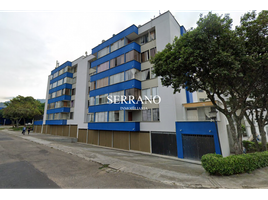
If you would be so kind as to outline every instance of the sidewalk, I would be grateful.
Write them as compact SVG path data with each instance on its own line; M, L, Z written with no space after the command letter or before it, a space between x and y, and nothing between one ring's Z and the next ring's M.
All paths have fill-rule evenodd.
M130 173L145 177L149 179L173 185L176 185L181 188L268 188L268 167L262 169L256 170L250 174L242 174L230 176L210 176L202 167L199 162L186 162L175 157L161 156L145 153L114 149L81 143L75 143L72 138L36 133L30 133L30 135L23 135L19 132L5 130L5 132L15 136L65 152L69 154L77 156L89 161L92 161L103 165L108 163L110 168L124 172Z

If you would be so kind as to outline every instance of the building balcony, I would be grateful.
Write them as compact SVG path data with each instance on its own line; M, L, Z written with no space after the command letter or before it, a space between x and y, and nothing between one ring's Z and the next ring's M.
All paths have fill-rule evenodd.
M91 130L101 130L118 131L140 131L140 122L91 122L93 123L88 123L88 129Z
M51 109L47 110L47 114L60 113L69 113L70 112L70 108L68 107L63 107L59 108Z
M67 120L46 120L46 125L67 125Z

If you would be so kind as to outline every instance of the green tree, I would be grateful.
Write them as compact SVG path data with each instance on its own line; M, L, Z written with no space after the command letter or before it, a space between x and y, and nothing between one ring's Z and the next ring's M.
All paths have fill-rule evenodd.
M255 143L257 143L256 138L256 132L254 124L254 121L257 121L258 127L260 132L262 144L262 150L265 151L267 150L267 144L266 134L264 128L268 121L268 115L267 111L268 107L268 68L268 11L262 11L257 15L255 11L245 13L241 20L241 25L236 28L239 37L243 39L246 51L245 52L248 57L250 57L250 65L257 70L257 77L251 77L257 83L255 84L256 88L252 92L248 101L248 110L245 114L248 121L251 125L251 131L253 135Z
M231 133L234 143L234 149L236 154L242 154L242 137L243 131L241 122L248 107L246 103L249 96L256 87L255 77L258 72L251 63L251 58L246 55L246 47L242 37L239 37L237 30L231 30L232 20L229 15L219 16L210 12L205 18L201 15L196 28L190 30L180 38L176 38L172 44L168 44L162 52L158 52L150 61L154 66L154 73L158 76L162 76L161 81L164 86L171 86L175 92L180 92L181 88L187 88L191 93L199 89L204 90L213 104L219 111L225 115L229 123Z
M14 97L16 98L11 99L9 103L6 103L6 107L3 112L4 117L11 119L12 121L16 123L16 126L18 126L21 119L23 119L25 125L25 121L27 118L34 119L32 118L36 115L40 115L42 114L40 111L40 105L41 103L33 98L34 97L25 97L18 95L20 96Z

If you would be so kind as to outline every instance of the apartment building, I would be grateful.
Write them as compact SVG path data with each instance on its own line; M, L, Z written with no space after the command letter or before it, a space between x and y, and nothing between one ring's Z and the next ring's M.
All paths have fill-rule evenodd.
M229 143L226 128L226 120L218 113L215 123L210 121L208 114L213 108L211 102L200 102L200 96L196 93L191 93L186 90L173 94L173 88L162 86L160 77L156 77L153 72L153 67L149 61L158 51L162 51L168 43L172 43L175 37L181 37L186 31L184 27L180 25L171 13L168 11L142 25L132 25L118 33L113 34L111 38L103 40L102 43L92 49L91 55L82 56L72 62L68 61L54 69L48 79L48 85L44 118L42 122L35 122L37 132L78 138L79 142L121 149L151 153L199 160L203 153L216 152L225 156L229 155ZM191 150L194 144L195 152Z

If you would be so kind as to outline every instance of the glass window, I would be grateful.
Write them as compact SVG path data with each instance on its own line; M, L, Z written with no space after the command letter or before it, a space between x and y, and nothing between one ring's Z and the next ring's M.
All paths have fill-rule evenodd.
M54 88L57 87L57 82L54 82L52 87Z
M53 84L50 84L49 90L50 89L54 88L53 87Z
M134 96L134 100L136 100L140 97L141 93L141 90L134 88L130 88L132 89L127 89L126 92L126 99L129 100L129 96Z
M90 97L90 106L93 106L95 103L95 97Z
M132 60L136 60L136 61L140 62L140 53L136 52L138 51L133 50L127 53L126 54L126 62L128 62Z
M76 82L76 77L74 77L72 81L72 84L75 84Z
M91 87L90 85L91 90L97 89L96 88L96 82L94 81L92 82L91 83Z
M64 73L64 69L62 69L59 71L59 75L63 74Z
M123 72L110 76L110 85L115 84L121 82L125 81L124 80L124 72Z
M124 96L124 90L120 91L114 92L113 93L109 93L109 98L112 99L113 103L115 102L113 101L117 102L121 101L121 96ZM111 103L110 101L109 103Z
M58 75L58 71L53 74L53 78L56 78Z
M109 52L109 47L105 47L105 48L99 51L98 54L98 58L100 58L108 54Z
M153 73L154 68L151 68L151 76L152 80L154 78L156 78L156 74Z
M62 90L60 90L56 92L56 96L58 97L62 95Z
M87 122L94 122L94 113L89 113L87 116Z
M109 69L109 61L106 62L101 64L97 66L97 72L99 73L108 69Z
M56 102L55 103L55 108L59 108L62 107L62 102L60 101Z
M124 38L121 39L111 45L111 52L116 50L124 46Z
M156 53L156 47L151 49L150 50L150 55L152 59L155 55Z
M74 106L75 100L71 100L70 105L71 108L75 107Z
M142 120L145 121L151 121L151 109L147 109L149 110L142 110Z
M150 40L154 40L155 38L155 30L151 31L150 32Z
M51 103L50 105L50 109L54 109L55 107L55 103Z
M124 55L125 54L121 55L115 58L110 60L110 68L111 68L115 67L124 63Z
M71 95L71 89L63 89L62 91L62 95Z
M53 97L51 98L55 98L56 96L56 92L53 92L51 96Z
M150 97L151 93L150 93L150 88L147 89L144 89L141 91L142 98L144 100L148 98L148 99L151 99L151 96ZM145 96L147 96L145 97ZM146 98L146 97L148 97Z
M153 115L153 121L159 121L159 108L154 108L152 109Z
M54 116L54 114L50 114L49 116L49 120L53 120Z
M107 96L109 95L107 94L102 94L104 95L100 95L96 96L96 105L102 104L106 104L108 101Z
M63 83L63 79L62 79L58 81L58 86L62 85Z
M76 88L72 89L72 90L71 94L74 95L76 94Z
M145 62L149 60L149 51L148 50L142 53L141 54L141 62Z
M124 111L122 110L118 111L110 111L109 114L109 122L122 121L124 121Z
M98 112L96 113L95 114L95 122L107 122L107 112Z
M72 84L72 80L73 82L72 78L68 77L65 77L63 80L64 83L67 83Z
M150 69L145 69L147 70L141 71L141 81L147 80L150 79Z
M148 33L146 34L140 38L140 43L141 45L147 43L148 41Z
M68 119L68 117L69 113L61 113L61 119Z
M105 78L97 80L96 82L97 84L96 85L96 89L103 87L108 86L108 77L105 77Z
M69 117L69 119L73 119L73 112L70 112Z
M140 71L134 68L131 69L126 71L125 74L125 81L133 79L138 79L139 80L140 79L139 75L140 73L138 72Z
M70 107L70 101L63 101L62 104L63 102L63 107Z

